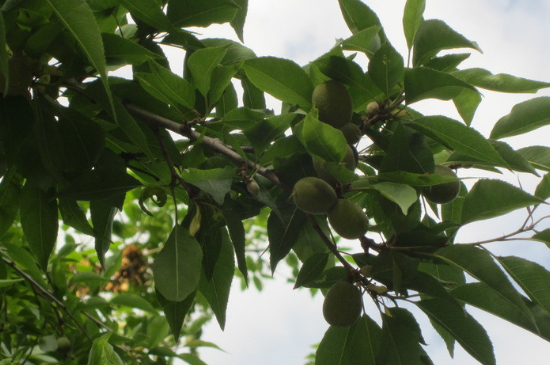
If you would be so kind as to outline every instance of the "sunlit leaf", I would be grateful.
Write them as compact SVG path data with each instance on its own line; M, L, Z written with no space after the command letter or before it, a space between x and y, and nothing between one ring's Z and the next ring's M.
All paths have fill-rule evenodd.
M526 133L547 125L550 124L550 97L538 97L515 105L509 114L498 120L491 132L490 138L499 139L518 135Z

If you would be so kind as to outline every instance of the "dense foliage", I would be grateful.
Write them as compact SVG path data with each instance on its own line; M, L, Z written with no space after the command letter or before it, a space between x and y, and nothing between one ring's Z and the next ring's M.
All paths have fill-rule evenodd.
M305 287L322 296L334 288L324 308L325 316L333 325L320 337L314 364L431 364L419 326L413 314L399 305L410 302L426 314L452 354L456 342L482 364L496 364L491 342L484 329L465 309L466 303L499 317L550 341L550 271L522 257L493 255L484 244L521 237L550 244L550 230L538 229L547 218L550 189L550 146L532 146L515 150L503 140L550 124L550 97L537 97L514 106L509 114L495 122L489 138L469 126L482 99L480 89L511 93L534 93L550 84L479 69L459 69L470 53L455 53L455 49L479 51L480 47L439 20L423 19L425 0L408 0L404 9L403 28L409 51L404 57L391 45L376 14L361 0L338 0L351 35L305 66L277 57L258 57L243 44L225 39L201 39L187 29L229 22L242 41L248 0L1 0L0 23L0 364L22 363L113 364L172 363L176 357L190 364L203 364L197 348L216 345L202 338L202 325L214 317L223 330L230 288L234 279L258 286L284 262L295 270L295 288ZM503 215L523 208L527 219L501 237L470 244L455 242L456 233L467 224ZM439 115L423 115L414 108L416 102L434 98L453 102L462 120ZM528 192L499 178L501 170L529 174L540 180L534 192ZM172 47L185 51L184 70L172 70L164 51ZM488 171L493 177L461 182L464 169ZM358 301L374 301L380 312L358 311ZM266 93L282 102L280 112L266 108ZM131 78L114 77L110 72L125 66L131 67Z

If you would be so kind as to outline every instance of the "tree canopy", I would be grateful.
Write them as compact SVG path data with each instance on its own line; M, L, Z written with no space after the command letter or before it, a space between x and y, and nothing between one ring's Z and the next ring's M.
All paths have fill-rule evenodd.
M261 285L283 264L294 274L295 288L326 296L323 314L329 324L309 362L316 365L410 365L431 364L418 320L402 303L413 305L426 315L452 355L457 344L483 365L496 364L492 343L483 326L466 311L471 305L550 341L550 272L541 264L520 256L500 256L490 251L485 244L518 239L543 242L550 248L550 229L546 229L550 194L550 146L535 145L516 149L504 141L550 125L550 97L535 97L514 106L509 114L495 121L488 137L471 126L484 90L506 93L532 93L550 87L550 83L460 65L481 46L452 29L442 20L424 19L425 0L407 0L402 19L408 54L400 54L391 44L376 13L361 0L338 0L350 37L338 40L331 49L305 65L274 56L259 57L243 42L248 0L0 0L0 335L0 364L168 364L180 360L193 365L201 364L200 347L218 347L202 335L202 326L214 318L223 330L231 287L238 279L243 287ZM468 224L502 216L513 211L524 211L525 219L500 237L469 243L456 241L457 233ZM453 102L461 119L420 113L414 105L429 98ZM218 38L201 38L189 29L228 22L242 42ZM533 192L499 178L501 172L529 174L538 182ZM165 52L171 47L186 52L182 70L174 70ZM483 171L488 177L466 180L466 171ZM280 101L280 111L268 108L267 95ZM114 76L113 70L129 68L131 77ZM378 311L364 311L366 301L373 302Z

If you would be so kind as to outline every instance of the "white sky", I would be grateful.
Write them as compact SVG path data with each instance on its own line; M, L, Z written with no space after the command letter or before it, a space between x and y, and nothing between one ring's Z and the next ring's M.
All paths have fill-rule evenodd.
M201 350L201 356L207 364L242 365L254 364L269 365L299 365L305 363L305 356L313 351L310 346L320 341L327 328L321 313L322 299L320 295L312 299L307 290L295 290L281 277L277 280L265 282L265 289L260 294L254 288L242 293L238 287L233 288L230 298L225 332L221 332L215 320L205 328L203 339L214 342L228 352L206 349ZM550 21L550 0L427 0L425 19L439 18L469 39L478 42L485 54L474 53L461 67L483 67L495 73L499 72L550 82ZM341 16L337 0L249 0L249 11L245 28L245 44L260 56L267 55L288 58L303 65L330 50L336 38L346 38L351 35ZM493 316L471 309L471 313L485 326L493 342L498 365L547 364L550 357L550 344ZM487 137L493 125L501 116L508 114L514 104L533 97L533 95L505 95L484 91L485 96L472 125ZM373 0L365 2L379 15L391 42L403 55L407 54L401 23L404 0ZM425 338L429 345L426 350L436 365L469 365L478 363L457 345L454 359L450 358L444 344L422 314L419 318ZM461 232L461 241L472 241L501 235L515 229L524 218L524 214L513 214L500 219L470 225ZM546 246L531 242L501 243L490 248L499 254L508 255L516 254L537 261L550 269L550 252ZM548 144L550 133L548 127L528 134L525 138L513 138L506 141L516 147L526 144ZM424 113L456 115L451 102L433 101L418 106ZM204 36L236 39L234 32L227 26L215 26L206 30L200 29ZM532 180L522 174L521 182L530 189L534 188ZM367 306L368 312L376 319L377 314L374 308ZM550 95L546 89L535 96ZM177 61L173 61L172 66L177 68ZM511 177L514 184L518 178Z

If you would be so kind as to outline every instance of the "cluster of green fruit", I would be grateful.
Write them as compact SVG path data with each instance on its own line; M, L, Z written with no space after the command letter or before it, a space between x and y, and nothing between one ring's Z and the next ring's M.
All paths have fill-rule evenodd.
M326 166L332 163L313 158L313 166L319 177L307 177L300 180L294 185L292 197L298 208L307 213L314 214L327 214L330 225L340 236L349 239L356 239L365 235L368 228L368 217L358 205L344 198L338 198L334 187L338 184L338 180L330 173ZM313 90L312 101L319 113L319 120L343 131L346 136L351 129L356 129L352 141L347 136L348 150L341 164L349 170L354 171L357 165L357 152L350 142L357 142L361 136L361 130L351 122L353 111L351 96L344 85L331 79L319 85Z

